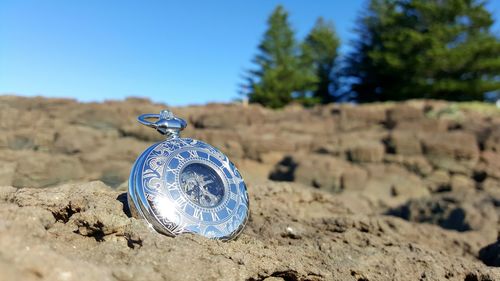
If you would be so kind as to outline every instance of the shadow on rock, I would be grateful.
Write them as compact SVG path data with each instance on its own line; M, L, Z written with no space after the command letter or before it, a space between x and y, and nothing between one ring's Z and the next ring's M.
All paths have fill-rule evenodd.
M275 166L274 170L270 173L269 178L270 180L279 181L294 181L295 177L294 175L296 169L298 165L294 160L292 156L286 156Z
M413 199L398 207L388 210L386 214L399 217L409 221L436 224L446 229L450 229L462 232L474 230L488 230L488 226L494 225L498 218L494 205L490 197L480 193L472 195L447 193L445 194L438 194L428 198Z
M500 239L497 240L497 241L483 248L479 251L479 259L485 263L486 265L491 266L500 267Z
M125 192L123 193L122 193L115 199L124 205L123 206L123 211L128 217L132 217L132 216L129 205L128 206L128 202L127 193Z

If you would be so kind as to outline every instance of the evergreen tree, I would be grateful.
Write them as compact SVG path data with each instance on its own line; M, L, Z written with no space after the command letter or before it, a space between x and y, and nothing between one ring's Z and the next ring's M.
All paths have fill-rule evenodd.
M483 100L484 93L500 89L500 40L489 31L493 24L493 19L490 13L486 10L484 1L470 0L371 0L367 9L359 21L358 30L360 37L355 44L355 51L347 58L346 74L356 79L351 88L356 94L360 101L386 100L400 100L412 98L432 98L452 100Z
M315 76L314 79L309 79L309 82L313 82L315 84L309 88L313 88L313 98L318 101L324 104L329 103L334 101L333 91L338 89L338 79L334 72L336 68L336 61L338 54L338 48L340 43L332 23L326 22L321 18L319 18L302 45L302 59L306 69L311 66Z
M259 69L250 71L247 84L249 101L257 103L274 108L282 107L291 102L295 92L303 88L303 83L302 72L300 68L301 64L299 58L299 49L293 32L288 21L288 14L282 6L278 6L271 15L268 20L268 29L265 33L264 37L258 48L259 52L253 61Z

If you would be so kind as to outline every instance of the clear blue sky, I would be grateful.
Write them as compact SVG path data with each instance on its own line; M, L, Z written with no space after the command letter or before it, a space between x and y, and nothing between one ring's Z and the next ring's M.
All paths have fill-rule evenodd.
M290 14L290 20L300 39L304 37L319 16L332 20L343 43L342 52L348 50L347 42L355 37L352 31L357 14L364 4L365 0L331 1L272 1L268 0L254 1L135 1L129 0L111 1L17 0L0 0L0 93L57 97L72 97L82 101L100 101L106 99L122 99L128 96L139 96L173 105L199 104L212 101L227 102L237 97L238 87L245 70L252 67L251 60L266 28L266 19L277 4L282 3ZM492 0L489 6L497 19L500 11L500 0Z

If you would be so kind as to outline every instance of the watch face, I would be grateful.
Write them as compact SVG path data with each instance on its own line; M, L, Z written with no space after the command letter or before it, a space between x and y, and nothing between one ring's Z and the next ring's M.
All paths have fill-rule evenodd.
M129 187L129 197L131 202L135 207L135 212L146 219L157 231L170 235L177 235L183 233L197 233L211 238L226 239L232 238L240 232L248 218L248 197L245 184L239 172L223 153L203 142L185 138L175 138L154 145L145 151L138 159L132 170Z
M201 207L208 208L216 206L221 202L224 194L224 185L222 180L214 169L205 164L194 162L196 163L191 163L185 166L180 173L180 185L182 190L190 201Z

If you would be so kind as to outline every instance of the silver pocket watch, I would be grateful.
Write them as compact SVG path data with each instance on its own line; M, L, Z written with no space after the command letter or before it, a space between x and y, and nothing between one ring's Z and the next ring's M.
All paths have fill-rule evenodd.
M164 110L159 114L144 114L139 116L138 120L141 124L151 127L166 136L166 140L162 141L151 146L138 157L132 168L129 180L128 202L132 215L137 218L144 218L157 232L171 236L187 233L199 234L209 238L228 240L235 238L243 229L248 219L249 213L249 203L246 185L240 173L228 157L212 146L201 141L188 138L181 138L179 134L187 125L186 121L173 115L170 111Z

